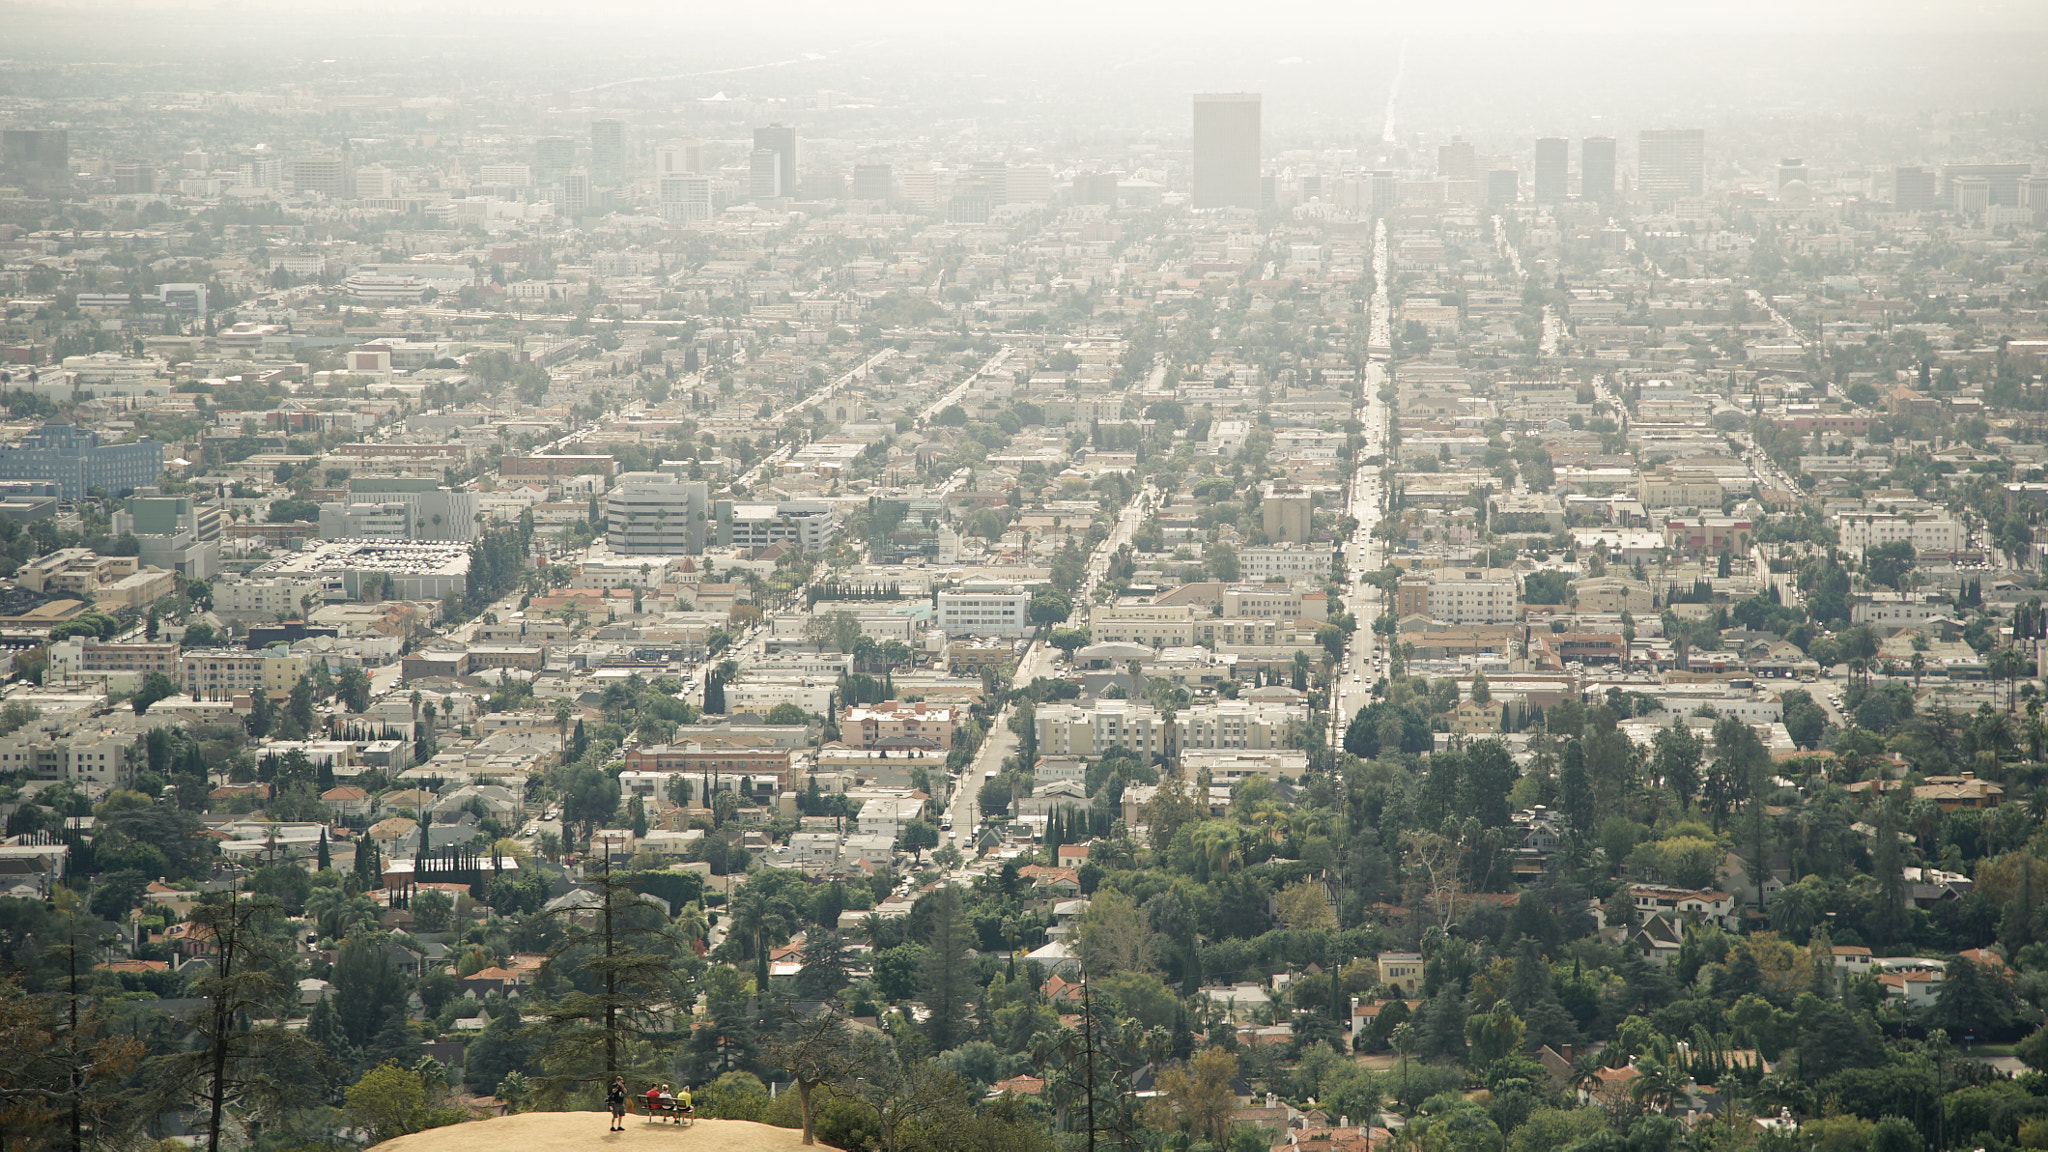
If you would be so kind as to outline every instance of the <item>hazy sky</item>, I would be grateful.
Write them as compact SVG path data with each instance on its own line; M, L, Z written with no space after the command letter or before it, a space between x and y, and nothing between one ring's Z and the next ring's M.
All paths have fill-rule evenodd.
M750 100L799 99L826 89L934 114L1008 105L1066 106L1116 129L1185 130L1187 93L1202 90L1262 90L1273 131L1327 132L1331 125L1378 125L1404 44L1409 54L1398 110L1403 131L1621 132L1652 123L1714 123L1732 116L1907 115L2039 108L2048 101L2048 0L1423 0L1411 3L1055 0L1016 5L934 0L775 0L742 4L657 0L452 0L423 9L413 0L180 0L105 5L88 0L0 0L0 96L36 96L50 66L83 62L152 69L151 86L216 89L355 84L523 87L533 93L601 91L603 101L687 100L722 92Z

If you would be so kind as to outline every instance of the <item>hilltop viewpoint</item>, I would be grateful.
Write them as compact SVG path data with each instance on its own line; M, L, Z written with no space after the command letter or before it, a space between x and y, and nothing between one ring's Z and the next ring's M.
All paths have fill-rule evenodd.
M524 1113L434 1128L374 1145L374 1152L592 1152L591 1141L597 1141L604 1152L804 1152L801 1129L776 1127L748 1121L701 1119L688 1128L654 1123L642 1117L628 1115L625 1132L608 1132L608 1115L594 1111ZM813 1150L828 1147L822 1143L811 1146Z

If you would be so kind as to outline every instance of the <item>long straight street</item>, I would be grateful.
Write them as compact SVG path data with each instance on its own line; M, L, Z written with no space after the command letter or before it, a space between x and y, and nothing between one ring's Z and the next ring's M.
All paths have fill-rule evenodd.
M1391 349L1388 279L1390 267L1385 224L1376 225L1373 253L1374 292L1368 309L1368 356L1362 386L1364 401L1360 409L1365 445L1353 473L1348 498L1349 513L1357 520L1357 527L1341 549L1349 585L1344 596L1344 609L1358 624L1333 675L1331 738L1335 746L1351 716L1369 701L1381 657L1379 640L1371 626L1384 609L1378 588L1358 578L1381 567L1384 548L1374 534L1384 514L1387 498L1380 469L1366 462L1389 454L1389 408L1379 395L1389 379L1387 362Z
M989 773L999 771L1004 759L1016 753L1017 737L1007 729L1013 709L1007 705L991 719L991 727L974 759L953 782L947 808L955 836L954 843L967 844L972 829L979 823L978 791ZM1148 482L1121 511L1109 535L1091 553L1083 586L1077 591L1075 613L1068 625L1079 624L1092 589L1104 578L1109 560L1154 510L1160 493ZM1012 681L1017 686L1029 685L1035 678L1052 675L1058 650L1038 639L1032 639L1019 660Z

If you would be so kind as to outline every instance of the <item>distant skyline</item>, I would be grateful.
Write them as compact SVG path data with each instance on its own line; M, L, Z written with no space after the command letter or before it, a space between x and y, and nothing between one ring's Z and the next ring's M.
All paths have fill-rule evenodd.
M572 98L566 107L628 119L721 94L739 102L791 102L787 118L810 130L804 106L828 91L842 104L871 103L880 115L921 115L932 129L1043 138L1187 140L1189 95L1204 91L1261 91L1267 152L1302 146L1378 146L1397 66L1402 73L1393 145L1434 141L1456 132L1496 151L1527 147L1536 136L1613 135L1628 142L1639 129L1795 120L1823 132L1869 115L1941 130L1941 118L1980 112L2036 112L2048 103L2048 4L1995 0L1965 5L1919 3L1570 4L1538 8L1488 0L1390 11L1324 2L1270 5L1256 21L1240 5L1050 4L1017 21L938 3L773 3L737 9L599 2L570 9L524 0L466 0L420 13L388 0L367 0L344 11L287 0L172 0L109 6L82 0L12 0L0 8L10 32L0 98L41 99L121 90L354 89L492 101ZM829 131L855 131L859 116L837 115ZM405 20L364 19L403 9Z

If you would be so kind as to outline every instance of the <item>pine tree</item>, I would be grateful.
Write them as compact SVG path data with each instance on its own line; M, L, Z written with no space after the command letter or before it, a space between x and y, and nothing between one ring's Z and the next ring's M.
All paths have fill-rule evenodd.
M926 960L921 975L921 996L930 1014L925 1026L934 1051L947 1051L966 1039L966 1006L974 986L973 971L967 957L970 927L965 917L958 890L947 886L927 898L933 901Z
M540 1063L550 1072L541 1085L544 1094L559 1102L580 1085L603 1085L623 1071L636 1041L644 1036L642 1008L674 996L677 977L672 964L685 947L659 907L609 867L609 853L604 853L605 867L597 882L596 905L568 904L557 913L565 932L551 951L544 972L570 989L543 1009L547 1046ZM588 976L572 985L566 977L575 969Z

